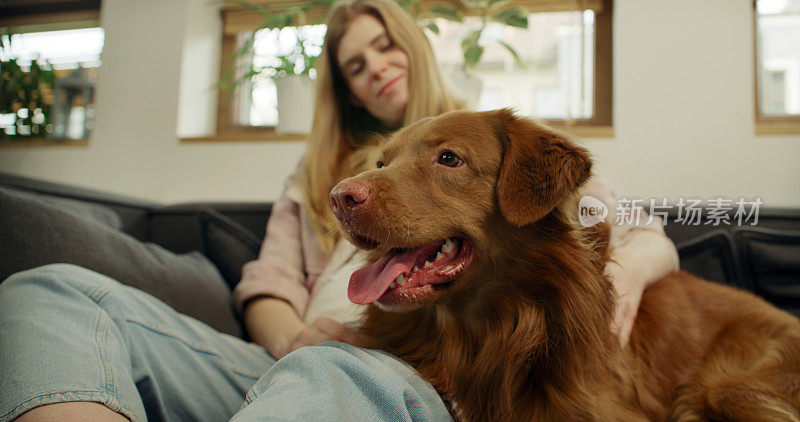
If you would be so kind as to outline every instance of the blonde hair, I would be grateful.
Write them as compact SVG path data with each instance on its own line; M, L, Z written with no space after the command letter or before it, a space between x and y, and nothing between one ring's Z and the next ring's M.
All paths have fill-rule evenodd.
M461 103L448 93L443 82L428 39L412 18L392 0L346 0L334 5L327 18L327 30L322 51L318 60L318 72L315 113L305 160L303 183L306 210L316 228L322 249L331 252L339 237L328 199L330 190L341 180L363 171L371 164L370 155L371 148L376 142L375 135L385 133L390 130L364 109L351 104L348 85L338 64L337 53L340 41L354 18L366 13L379 20L384 26L389 37L409 58L408 81L409 97L402 124L407 125L425 117L433 116L462 107Z

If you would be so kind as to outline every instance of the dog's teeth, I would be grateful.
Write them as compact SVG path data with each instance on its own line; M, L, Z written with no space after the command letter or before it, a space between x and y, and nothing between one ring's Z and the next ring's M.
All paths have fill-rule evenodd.
M449 253L450 252L454 249L455 245L455 244L451 239L447 239L447 240L441 248L441 251L445 253Z
M397 286L402 286L404 283L405 285L406 280L404 276L404 274L400 274L395 280L393 283L394 284L395 282Z
M427 260L423 266L423 268L427 268L431 266L432 264L432 263L428 261Z
M443 255L441 251L439 251L436 256L435 261L437 261L443 258L444 258L444 253Z

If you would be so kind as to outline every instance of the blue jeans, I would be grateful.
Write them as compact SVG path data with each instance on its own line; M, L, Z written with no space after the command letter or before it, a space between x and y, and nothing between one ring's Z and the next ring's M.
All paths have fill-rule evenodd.
M223 421L233 417L237 420L449 420L450 416L434 389L409 367L387 354L333 342L301 349L276 362L262 347L218 332L198 321L180 314L150 295L83 268L64 264L55 264L15 274L0 285L0 422L11 420L36 406L69 401L99 402L134 421L155 420Z

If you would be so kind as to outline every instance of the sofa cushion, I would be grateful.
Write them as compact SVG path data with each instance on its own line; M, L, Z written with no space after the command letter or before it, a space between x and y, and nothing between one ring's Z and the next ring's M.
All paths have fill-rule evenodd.
M261 245L260 240L247 229L229 218L210 208L206 208L202 213L203 235L204 254L215 264L231 289L241 280L242 268L246 263L255 260L258 256Z
M230 291L214 265L199 252L177 255L151 243L143 243L126 234L94 220L63 211L51 204L4 189L0 195L0 281L16 272L51 263L69 263L85 267L152 294L180 312L198 319L223 332L241 337L242 331L233 312L230 301Z
M800 316L800 231L770 229L750 227L743 227L734 230L734 238L737 245L746 283L751 287L753 291L780 307Z
M72 199L26 191L5 187L0 187L0 192L6 192L11 195L14 195L52 206L62 211L73 215L79 218L87 219L107 226L114 229L122 230L122 220L119 214L110 208L102 205Z

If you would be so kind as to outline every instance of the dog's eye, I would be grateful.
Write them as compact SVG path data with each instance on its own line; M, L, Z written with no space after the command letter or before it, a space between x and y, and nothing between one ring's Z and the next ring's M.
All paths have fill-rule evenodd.
M441 153L441 154L437 162L440 164L450 167L456 167L460 166L463 162L456 154L450 151L445 151Z
M385 167L385 165L383 161L377 161L376 165L378 169Z

